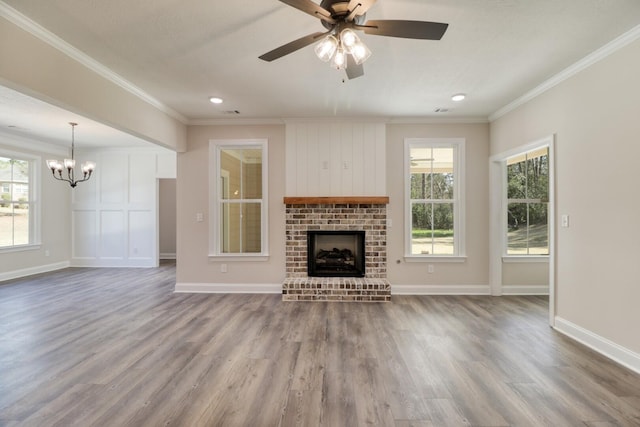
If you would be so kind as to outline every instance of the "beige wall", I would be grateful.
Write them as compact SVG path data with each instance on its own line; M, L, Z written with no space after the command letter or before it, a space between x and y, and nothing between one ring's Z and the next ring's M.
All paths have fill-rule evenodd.
M640 352L640 337L635 326L640 324L640 311L637 307L640 298L638 250L638 213L640 209L637 186L640 181L640 125L638 103L640 96L640 40L632 43L495 121L491 125L491 153L496 154L552 134L556 134L556 222L562 214L570 214L570 228L557 228L556 263L556 304L558 317L633 351Z
M176 221L176 179L159 179L159 210L158 214L159 218L159 248L160 258L167 257L175 257L176 251L176 234L177 230Z
M0 135L0 149L5 149L9 151L30 154L41 158L40 192L41 202L40 210L41 218L41 240L42 244L39 249L4 253L0 254L0 280L3 273L17 272L22 270L31 272L46 271L48 266L60 265L55 268L68 265L71 254L70 226L71 222L71 189L68 184L55 180L45 166L44 161L49 158L61 158L60 153L54 154L37 149L27 149L24 142L20 142L20 146L4 144L2 141L16 143L14 137ZM45 255L48 250L49 256Z
M178 228L177 243L177 283L271 284L281 284L285 277L285 222L284 217L285 207L283 201L285 186L285 125L267 125L263 126L192 126L188 127L187 152L178 154L177 209L177 224ZM208 177L209 171L209 140L214 139L259 139L268 138L268 159L269 225L268 229L270 258L266 261L244 262L223 261L227 265L228 273L221 273L221 261L210 261L208 256L209 250L209 207ZM196 213L204 213L204 222L196 222Z
M275 126L191 126L188 130L188 151L178 155L178 262L177 283L228 283L249 284L262 283L275 284L283 282L285 271L284 230L284 206L282 202L285 190L284 157L285 127ZM391 284L429 285L488 285L488 163L489 139L488 124L416 125L395 124L387 126L387 187L390 198L389 211L394 226L388 232L388 271ZM405 263L403 259L404 231L404 210L403 146L405 137L461 137L466 139L466 210L467 260L463 263L436 263L434 274L427 274L426 263ZM270 257L268 262L226 262L229 271L222 274L219 261L213 262L208 259L208 145L210 139L265 138L269 139L269 243ZM195 222L197 212L205 213L205 222Z
M393 225L388 231L388 278L393 285L488 285L488 248L489 236L488 232L489 182L488 174L489 128L488 124L388 124L387 129L387 189L390 200L387 213ZM431 263L434 267L434 273L427 273L427 263L404 263L404 164L403 160L404 139L408 137L449 138L465 138L465 156L466 168L465 172L466 216L466 250L467 258L464 263Z
M165 147L180 151L185 150L186 126L155 107L96 73L52 46L5 19L0 17L0 66L0 84L4 85L42 100Z

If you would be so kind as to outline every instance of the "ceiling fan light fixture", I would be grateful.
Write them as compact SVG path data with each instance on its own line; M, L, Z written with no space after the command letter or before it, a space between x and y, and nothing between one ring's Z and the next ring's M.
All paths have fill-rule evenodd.
M334 36L330 35L321 40L315 47L314 50L318 58L324 62L330 61L336 52L338 48L338 40Z
M360 43L360 39L352 29L348 28L342 30L340 34L340 40L342 45L344 49L347 54L352 54L355 46Z
M348 68L347 67L346 53L342 47L338 47L333 58L332 63L333 67L339 70Z
M358 42L353 48L351 53L353 57L356 64L359 65L363 63L370 57L372 53L368 47L364 43Z

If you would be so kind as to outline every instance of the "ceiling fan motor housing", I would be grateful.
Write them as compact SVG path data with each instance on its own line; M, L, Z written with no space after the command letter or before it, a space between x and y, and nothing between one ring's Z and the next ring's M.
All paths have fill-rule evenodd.
M350 12L348 8L350 1L338 0L322 0L320 6L331 13L331 18L339 22L345 22L345 19ZM363 25L366 19L366 12L365 14L355 16L352 22L357 25ZM320 19L324 27L330 30L334 29L336 25L326 21L321 18Z

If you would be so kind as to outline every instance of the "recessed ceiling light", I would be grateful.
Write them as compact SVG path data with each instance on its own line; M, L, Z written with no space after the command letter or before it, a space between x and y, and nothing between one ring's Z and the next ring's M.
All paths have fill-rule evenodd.
M210 97L209 99L211 103L215 104L219 104L223 103L223 99L218 97Z
M466 97L466 95L462 93L457 93L459 94L455 94L451 97L452 101L458 102L464 100Z

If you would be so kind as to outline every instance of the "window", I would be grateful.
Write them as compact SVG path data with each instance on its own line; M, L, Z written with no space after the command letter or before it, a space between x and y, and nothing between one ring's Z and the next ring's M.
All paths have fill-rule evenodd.
M545 146L507 159L506 164L507 194L507 206L506 255L549 255L548 213L549 191L549 148Z
M36 222L35 181L37 159L18 154L14 154L6 152L0 152L0 249L8 249L17 248L38 243Z
M460 257L464 255L463 240L462 199L463 165L464 139L421 139L414 138L405 140L407 220L406 257Z
M211 185L212 193L210 234L211 256L235 256L246 257L267 255L267 140L231 141L214 140L210 144L211 159L213 172Z

